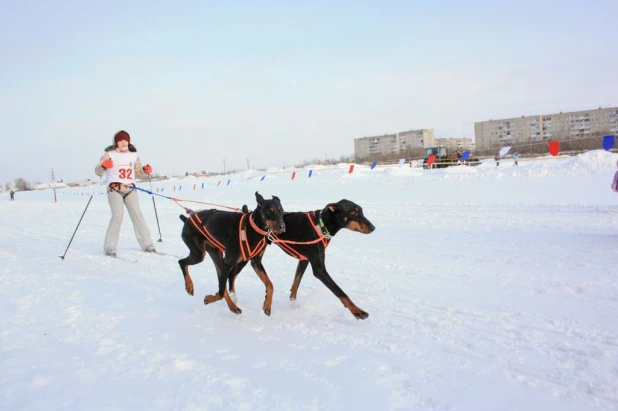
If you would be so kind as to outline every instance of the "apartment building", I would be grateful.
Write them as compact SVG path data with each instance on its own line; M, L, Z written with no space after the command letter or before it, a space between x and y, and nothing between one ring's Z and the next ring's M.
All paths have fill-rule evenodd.
M583 111L529 116L480 122L475 122L475 142L477 150L484 150L507 145L530 144L552 140L560 140L560 141L581 139L612 134L618 134L618 107L611 108L601 108Z
M436 144L435 134L433 129L421 129L419 130L412 130L399 132L392 134L387 134L380 136L358 138L354 139L354 155L357 160L361 160L377 156L386 155L405 155L416 149L422 149L427 146L431 146Z

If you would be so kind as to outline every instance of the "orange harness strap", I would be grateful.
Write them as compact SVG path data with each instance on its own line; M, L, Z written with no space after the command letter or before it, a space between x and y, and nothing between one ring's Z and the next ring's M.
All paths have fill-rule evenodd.
M266 241L265 237L268 233L260 229L247 214L242 214L239 226L239 238L240 248L243 260L244 261L250 260L260 253L266 247ZM225 247L207 230L205 225L204 225L196 212L188 218L199 232L220 251L225 254ZM253 249L252 249L247 237L246 230L246 223L245 216L249 220L253 229L264 236L256 245Z
M195 213L190 215L189 219L193 224L198 231L210 242L216 246L222 253L225 253L225 247L210 234L202 222L197 213ZM199 222L199 226L198 223L196 223Z
M274 239L274 243L278 245L281 249L289 255L300 260L307 260L307 257L299 252L289 244L307 245L314 244L321 241L325 249L329 245L330 239L326 238L323 234L318 224L311 217L310 213L306 212L305 214L309 220L311 225L316 233L318 237L317 239L305 242L300 242L289 240L282 240L278 238L275 234L271 234ZM316 217L315 211L313 211L313 217Z
M243 259L244 262L251 259L257 255L265 248L266 244L266 240L265 236L269 234L262 230L256 225L251 217L252 213L248 214L243 214L240 221L239 226L239 235L240 247ZM257 243L254 249L252 250L247 236L246 229L246 223L245 217L250 223L252 228L257 232L263 236L261 240Z

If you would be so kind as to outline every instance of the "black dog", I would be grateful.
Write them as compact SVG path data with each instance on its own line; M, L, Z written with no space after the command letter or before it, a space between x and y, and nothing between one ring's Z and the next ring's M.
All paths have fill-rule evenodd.
M251 264L257 274L266 286L266 297L263 307L265 314L270 315L272 303L273 286L261 262L267 242L266 237L272 233L281 233L285 231L285 224L283 220L284 212L278 197L273 196L271 200L266 200L256 191L257 208L251 213L228 212L213 209L196 212L187 217L183 215L179 216L184 223L182 238L190 251L190 255L178 261L184 277L186 291L191 295L195 294L192 280L189 274L188 266L200 263L204 260L206 251L210 256L217 270L219 289L215 295L205 295L204 304L209 304L224 298L232 312L240 315L241 311L230 297L225 286L232 270L237 264L251 260Z
M286 253L300 260L297 266L295 277L291 290L290 300L295 300L300 283L307 266L311 264L314 276L324 283L341 301L357 319L364 319L368 317L368 313L357 307L331 277L325 268L325 250L331 238L340 230L344 228L361 233L368 234L374 231L375 227L364 215L361 207L351 201L345 199L335 203L328 204L324 209L310 212L300 212L284 213L283 218L286 228L286 232L269 237ZM235 279L238 274L247 263L242 261L233 269L229 279L229 292L235 294Z

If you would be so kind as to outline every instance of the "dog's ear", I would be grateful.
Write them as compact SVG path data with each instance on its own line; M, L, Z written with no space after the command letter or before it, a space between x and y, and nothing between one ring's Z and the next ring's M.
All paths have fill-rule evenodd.
M264 201L264 198L260 195L258 191L256 191L255 194L257 203L261 205Z
M278 202L281 203L280 199L276 196L273 195L272 198Z
M328 208L331 212L334 212L338 210L338 204L336 203L330 203L324 208Z

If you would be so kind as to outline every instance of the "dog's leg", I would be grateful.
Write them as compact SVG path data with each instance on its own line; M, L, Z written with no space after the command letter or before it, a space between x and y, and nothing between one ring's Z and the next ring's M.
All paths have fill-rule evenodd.
M183 240L190 250L190 254L188 257L178 260L179 265L183 274L185 285L185 289L189 295L194 296L194 286L188 270L188 266L197 264L202 262L205 256L204 247L204 241L194 237L182 236Z
M206 249L214 264L217 272L219 289L218 292L213 295L206 295L204 299L204 304L210 304L225 298L229 308L234 313L239 314L242 312L232 300L225 287L230 272L233 267L233 264L226 263L221 251L207 243L205 243Z
M243 313L242 312L231 298L226 288L226 284L232 270L235 264L225 260L229 257L226 254L226 257L222 259L221 263L220 268L217 269L219 287L218 292L214 295L207 295L204 300L204 304L209 304L215 302L224 298L230 310L231 311L237 314Z
M256 257L251 260L251 265L254 270L258 276L264 284L266 289L266 293L265 300L263 306L263 310L265 314L270 316L271 312L273 293L274 289L273 285L268 276L261 262L263 254L263 251L262 254Z
M370 315L355 305L345 293L334 281L326 270L325 265L320 261L310 260L312 267L314 276L318 278L322 282L337 296L345 307L349 309L352 314L358 319L365 319Z
M249 261L244 261L237 264L233 267L232 271L228 280L228 287L230 298L235 302L237 302L237 297L235 291L235 281L238 275L246 265Z
M294 280L292 286L290 296L290 300L292 301L296 300L297 294L298 289L303 276L306 269L309 263L309 260L299 260L296 271Z

